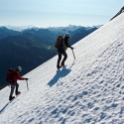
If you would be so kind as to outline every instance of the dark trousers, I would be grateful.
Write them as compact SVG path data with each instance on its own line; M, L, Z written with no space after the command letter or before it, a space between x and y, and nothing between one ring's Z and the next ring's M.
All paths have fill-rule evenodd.
M11 89L10 96L13 96L14 90L15 90L15 94L19 93L18 92L19 84L17 82L15 86L12 82L10 85L11 85ZM14 89L16 88L16 90Z
M65 51L61 53L59 51L58 56L57 66L60 66L60 62L62 58L62 54L64 56L63 61L62 59L61 65L65 65L64 64L67 58L67 53Z

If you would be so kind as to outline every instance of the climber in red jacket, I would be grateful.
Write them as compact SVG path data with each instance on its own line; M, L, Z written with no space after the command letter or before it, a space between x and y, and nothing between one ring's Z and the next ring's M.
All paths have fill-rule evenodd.
M11 90L9 98L10 101L16 97L13 96L14 90L15 90L15 94L18 95L22 92L18 91L19 85L17 82L17 80L28 80L28 78L24 78L19 76L19 72L21 72L22 68L19 66L13 71L12 78L11 82L8 83L11 85ZM16 88L16 91L15 89Z

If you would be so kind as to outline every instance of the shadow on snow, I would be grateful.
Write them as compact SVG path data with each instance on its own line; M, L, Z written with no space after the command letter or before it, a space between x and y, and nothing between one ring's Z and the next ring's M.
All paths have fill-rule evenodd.
M9 102L0 110L0 114L2 114L3 111L4 113L4 111L9 104Z
M48 81L48 85L51 87L57 82L59 78L65 77L67 75L71 72L71 70L66 68L67 67L63 67L62 70L58 70L52 80L51 79L49 83Z

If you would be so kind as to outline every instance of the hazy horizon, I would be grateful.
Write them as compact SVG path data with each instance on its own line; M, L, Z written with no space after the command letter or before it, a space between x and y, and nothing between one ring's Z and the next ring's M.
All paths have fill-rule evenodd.
M42 27L37 27L29 25L30 26L11 26L7 25L9 26L0 26L1 27L6 27L8 29L16 30L17 31L21 31L25 29L36 28L40 28L38 29L43 28L43 29L54 28L62 28L75 27L73 26L80 27L99 27L103 25L98 25L88 26L74 25L60 26L56 26Z

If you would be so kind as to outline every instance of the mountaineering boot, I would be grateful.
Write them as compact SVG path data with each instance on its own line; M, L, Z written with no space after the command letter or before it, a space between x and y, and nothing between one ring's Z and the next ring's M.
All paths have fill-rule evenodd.
M59 65L57 65L57 69L60 69L62 67Z
M17 94L15 95L18 95L22 92L19 91L15 93Z
M14 96L10 96L9 99L10 101L14 99L15 97Z
M65 66L64 62L62 62L61 64L61 68L63 66Z

